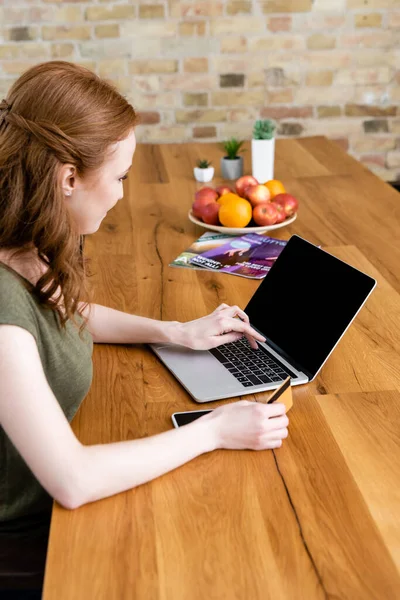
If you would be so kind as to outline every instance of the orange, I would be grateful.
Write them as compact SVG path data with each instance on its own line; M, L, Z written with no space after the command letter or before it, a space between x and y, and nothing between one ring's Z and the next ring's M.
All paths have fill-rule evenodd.
M252 217L252 207L249 201L239 197L237 198L233 198L223 204L219 210L218 216L222 225L228 227L239 228L247 226Z
M217 201L220 205L222 205L229 201L234 200L241 199L239 198L241 197L234 193L226 193L218 198Z
M263 184L267 187L271 194L271 199L272 199L279 194L284 193L286 193L285 187L284 187L282 182L280 180L272 179Z

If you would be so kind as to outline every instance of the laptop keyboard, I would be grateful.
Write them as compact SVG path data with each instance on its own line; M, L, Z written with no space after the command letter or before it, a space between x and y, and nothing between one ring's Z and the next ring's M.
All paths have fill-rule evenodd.
M252 349L247 339L243 338L238 341L222 345L217 348L209 350L230 373L245 387L250 387L272 382L280 382L287 378L288 375L293 378L297 376L286 367L277 362L273 355L268 352L265 348L259 345L257 350Z

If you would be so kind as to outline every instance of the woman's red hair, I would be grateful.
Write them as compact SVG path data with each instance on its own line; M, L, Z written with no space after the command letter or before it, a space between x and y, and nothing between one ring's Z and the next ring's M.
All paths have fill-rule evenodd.
M135 110L115 88L86 68L64 61L52 61L31 67L12 86L5 101L0 104L0 249L11 249L15 256L36 248L39 259L45 264L47 270L32 288L41 304L58 312L62 327L70 319L77 325L74 315L83 311L77 307L80 301L89 297L86 282L86 265L81 252L82 239L68 211L60 179L60 169L63 164L74 164L78 176L82 178L99 168L105 160L110 146L128 135L139 120ZM55 301L50 298L60 289L61 293ZM65 312L60 310L61 302Z

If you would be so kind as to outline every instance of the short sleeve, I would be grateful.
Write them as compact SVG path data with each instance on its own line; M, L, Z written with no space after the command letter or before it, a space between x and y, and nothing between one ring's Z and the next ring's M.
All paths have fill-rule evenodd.
M3 267L0 267L0 324L6 324L18 326L30 332L34 337L37 342L38 338L38 330L37 321L33 305L33 300L29 292L26 288L22 280L19 279L18 275L10 272Z

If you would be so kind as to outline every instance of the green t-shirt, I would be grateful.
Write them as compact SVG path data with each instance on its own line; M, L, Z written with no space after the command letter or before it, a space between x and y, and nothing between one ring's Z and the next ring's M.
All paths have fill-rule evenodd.
M46 378L67 419L70 423L89 389L92 381L92 363L93 341L91 334L85 329L81 339L77 328L71 321L67 321L66 330L61 329L58 314L51 310L40 305L36 297L28 288L26 279L0 261L0 324L10 324L22 327L31 333L35 338ZM18 527L18 518L51 510L52 499L36 479L0 425L0 529ZM9 398L9 407L12 411L12 398ZM77 314L77 320L81 325L81 317Z

